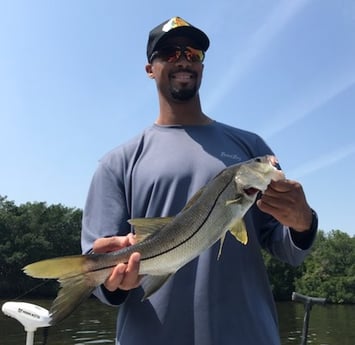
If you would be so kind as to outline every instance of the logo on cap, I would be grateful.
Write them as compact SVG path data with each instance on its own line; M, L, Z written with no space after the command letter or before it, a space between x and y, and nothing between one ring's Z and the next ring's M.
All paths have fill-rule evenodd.
M191 25L182 19L183 18L177 17L173 17L162 27L162 31L167 32L178 27L186 26L190 26Z

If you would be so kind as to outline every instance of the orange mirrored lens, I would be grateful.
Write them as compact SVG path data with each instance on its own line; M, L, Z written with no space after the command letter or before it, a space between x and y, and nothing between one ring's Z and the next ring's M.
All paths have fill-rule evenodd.
M187 60L193 62L202 62L204 59L204 53L202 50L196 49L192 47L186 47L184 51L184 54Z
M202 62L204 59L204 55L205 57L204 51L188 46L184 47L176 46L172 46L170 47L163 47L157 51L152 54L151 61L155 58L157 57L161 59L170 63L174 63L180 59L182 52L184 55L186 60L190 62Z

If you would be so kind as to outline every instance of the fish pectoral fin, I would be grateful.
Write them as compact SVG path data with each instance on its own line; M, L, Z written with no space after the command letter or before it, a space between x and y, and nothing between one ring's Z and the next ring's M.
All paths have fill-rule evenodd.
M226 202L226 206L228 206L236 203L240 203L241 199L242 201L243 196L240 194L241 195L236 195L236 198L231 200L227 200Z
M156 276L150 275L145 276L142 278L141 285L144 291L144 295L142 299L143 300L147 299L149 297L158 290L161 286L165 284L165 283L169 278L172 274L168 273L170 274Z
M237 219L237 220L231 223L228 227L231 233L235 238L237 240L243 244L246 245L248 241L248 237L246 228L245 223L243 220L244 219Z
M129 218L128 223L134 226L136 237L136 241L139 242L143 241L146 238L160 230L167 224L171 222L174 218L175 217L158 217L156 218L138 218L130 219Z

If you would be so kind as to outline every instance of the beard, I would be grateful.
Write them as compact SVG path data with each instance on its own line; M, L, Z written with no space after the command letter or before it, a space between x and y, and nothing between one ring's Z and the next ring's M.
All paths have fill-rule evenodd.
M194 87L186 88L181 88L171 87L170 89L170 93L173 99L180 101L187 101L191 99L196 96L197 91L197 87L195 85Z
M172 70L170 77L170 84L169 89L170 95L174 100L179 101L188 101L196 96L198 91L199 87L197 79L198 76L196 72L187 68L184 69ZM174 75L178 72L184 72L191 75L191 80L184 82L180 82L175 80Z

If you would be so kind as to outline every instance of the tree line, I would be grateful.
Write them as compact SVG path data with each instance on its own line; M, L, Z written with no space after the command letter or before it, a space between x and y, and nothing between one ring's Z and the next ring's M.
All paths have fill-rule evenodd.
M53 281L43 281L26 276L22 271L23 266L36 261L53 257L76 254L80 253L80 238L82 210L75 208L70 208L60 204L56 205L48 205L44 202L25 203L18 206L6 197L0 196L0 298L25 297L52 297L56 295L58 287L57 283ZM273 291L276 300L290 300L293 291L316 297L325 297L329 303L355 303L355 236L351 236L339 230L334 230L328 233L319 230L312 252L301 266L294 267L279 261L264 252L264 259Z

